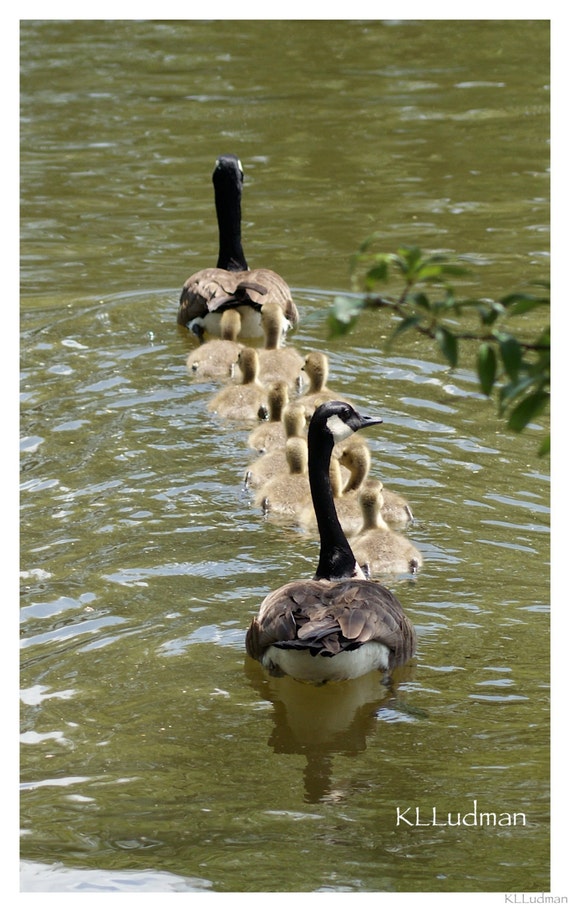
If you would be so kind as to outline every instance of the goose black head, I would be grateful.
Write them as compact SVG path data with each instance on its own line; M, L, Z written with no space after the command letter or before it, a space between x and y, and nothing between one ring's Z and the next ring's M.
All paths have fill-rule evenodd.
M240 192L243 185L244 175L241 163L238 157L232 154L226 154L218 157L212 177L213 182L215 187L222 189L226 187L231 187L238 188Z
M370 426L382 423L383 419L361 415L350 404L334 400L322 404L315 411L311 419L309 431L318 432L329 435L335 444L342 441L358 430Z

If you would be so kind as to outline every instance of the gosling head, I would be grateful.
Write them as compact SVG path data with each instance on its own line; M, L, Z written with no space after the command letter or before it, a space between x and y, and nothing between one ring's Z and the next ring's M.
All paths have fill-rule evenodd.
M242 373L242 377L243 383L249 383L257 380L259 371L259 360L257 351L253 348L246 347L240 351L237 359L237 363Z
M222 313L220 325L220 337L225 340L233 341L237 341L241 328L241 317L238 311L232 308L229 308Z
M304 364L302 368L306 373L310 382L310 387L309 392L318 392L324 387L328 378L328 358L324 353L317 351L313 351L306 356Z
M389 530L388 526L382 517L381 512L383 504L383 483L375 479L366 482L359 494L358 498L362 513L363 521L363 531L370 529L376 529Z
M294 475L298 474L303 475L307 473L308 467L308 461L307 444L304 438L292 437L286 441L285 454L289 472Z
M269 415L269 419L273 421L280 421L283 414L283 410L287 404L289 399L287 385L285 381L275 381L269 388L268 393Z
M293 402L285 407L283 411L282 420L284 427L286 437L299 436L303 434L306 422L305 413L303 406Z
M349 440L340 453L339 460L342 465L350 471L350 477L345 488L345 492L358 488L367 476L370 469L371 461L370 451L365 441L355 441Z
M261 323L265 339L265 349L278 349L282 341L283 329L283 310L279 304L272 302L265 302L261 308Z

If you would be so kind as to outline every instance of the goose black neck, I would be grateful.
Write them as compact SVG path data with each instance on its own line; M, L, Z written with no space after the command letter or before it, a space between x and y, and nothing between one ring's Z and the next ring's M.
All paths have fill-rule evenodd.
M357 566L355 558L338 518L333 496L329 472L334 441L331 434L310 425L308 435L309 469L309 477L311 492L320 538L320 554L315 579L338 579L349 578L355 575Z
M230 271L240 271L248 269L241 241L241 189L239 185L233 184L228 185L225 181L222 186L215 185L215 203L218 223L219 237L219 253L217 267Z

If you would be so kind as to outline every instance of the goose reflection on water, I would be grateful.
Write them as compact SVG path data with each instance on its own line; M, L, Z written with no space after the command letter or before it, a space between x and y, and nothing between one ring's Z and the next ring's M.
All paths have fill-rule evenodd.
M276 754L305 756L306 764L303 772L304 800L309 803L344 801L350 792L350 786L334 784L334 755L354 756L367 750L369 738L375 735L383 719L410 721L420 714L397 696L397 686L413 679L415 667L409 664L395 669L385 679L376 671L352 680L328 683L311 687L288 676L276 678L270 675L256 662L246 656L244 671L250 686L273 707L272 721L273 727L267 743Z

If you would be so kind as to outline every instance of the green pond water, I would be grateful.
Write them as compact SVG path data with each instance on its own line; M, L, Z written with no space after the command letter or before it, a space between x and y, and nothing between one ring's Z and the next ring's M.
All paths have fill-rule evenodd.
M451 372L428 342L409 335L387 353L389 322L369 311L346 338L329 339L326 316L336 293L349 288L348 258L367 235L378 230L387 253L404 243L461 256L471 269L462 289L493 298L549 276L549 38L547 21L51 21L21 23L21 823L22 891L499 893L550 890L549 671L549 464L536 455L547 419L515 437L479 392L470 351ZM365 435L372 451L372 475L408 498L417 520L407 533L425 557L419 575L390 582L418 631L418 653L389 693L376 676L319 688L269 677L245 657L244 632L267 592L290 579L313 575L319 546L315 538L261 516L242 483L250 458L246 428L219 421L206 408L217 385L191 382L184 362L197 342L175 324L179 288L192 271L215 262L218 246L210 175L218 153L237 152L245 169L243 244L250 263L279 271L292 287L302 320L291 341L300 351L325 350L330 357L330 386L385 422ZM469 825L475 802L488 821Z

